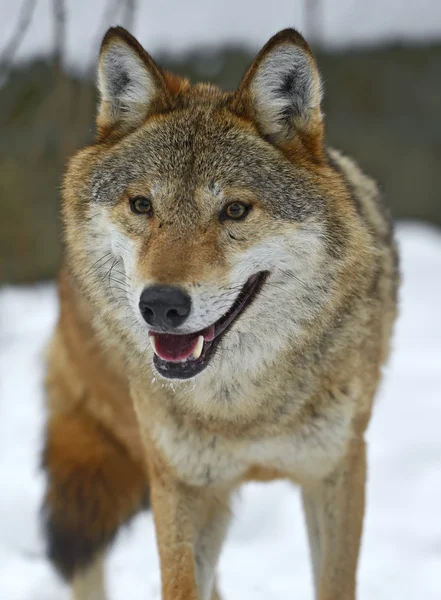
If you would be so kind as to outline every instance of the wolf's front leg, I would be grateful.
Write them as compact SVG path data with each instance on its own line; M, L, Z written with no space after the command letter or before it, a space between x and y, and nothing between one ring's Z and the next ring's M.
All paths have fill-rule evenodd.
M356 596L356 574L363 520L366 470L366 451L364 439L360 438L352 442L345 457L332 474L314 485L308 485L303 488L303 500L309 535L317 600L354 600Z
M104 564L103 555L100 555L88 565L74 574L71 582L72 596L72 600L106 600L107 596L105 592L104 577Z
M151 500L155 523L158 547L160 556L163 600L210 600L219 598L215 589L215 572L217 561L230 517L229 502L229 493L217 490L189 487L177 481L160 467L156 466L151 469Z

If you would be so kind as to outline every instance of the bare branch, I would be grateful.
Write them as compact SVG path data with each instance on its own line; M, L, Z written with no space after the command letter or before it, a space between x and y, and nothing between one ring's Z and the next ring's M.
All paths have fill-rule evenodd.
M13 60L24 38L32 20L33 15L36 4L36 0L28 0L23 3L18 22L16 27L9 41L6 45L0 58L0 85L4 84L9 75L9 71L12 65Z
M125 0L123 7L122 22L123 26L129 30L133 30L134 20L135 14L137 6L137 0Z
M66 17L65 0L53 0L54 24L54 51L53 55L54 65L57 71L62 70L64 55L64 49L66 34Z
M109 0L105 6L99 27L98 27L94 42L91 45L91 51L88 63L87 72L90 78L94 74L96 67L96 62L104 32L104 31L109 25L115 21L117 15L121 0Z
M313 44L318 44L323 43L324 25L324 8L322 0L304 0L305 18L305 30L307 38Z
M121 24L125 27L130 30L133 26L135 16L137 7L137 0L109 0L105 6L99 27L98 27L95 39L91 46L91 57L88 62L89 64L87 71L90 77L95 72L96 66L96 61L103 36L106 28L112 25L116 24L118 15L122 7Z
M119 8L121 0L109 0L103 14L101 22L99 35L102 36L102 31L104 28L109 26L109 24L113 22L115 18Z

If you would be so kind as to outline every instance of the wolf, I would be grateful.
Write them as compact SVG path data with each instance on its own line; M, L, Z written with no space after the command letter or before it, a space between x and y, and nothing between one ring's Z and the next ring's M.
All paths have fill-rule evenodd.
M105 553L120 527L148 504L152 507L160 559L163 600L216 600L216 566L230 518L230 497L244 481L284 478L300 486L309 537L316 600L355 600L356 574L365 503L366 447L364 436L389 348L397 307L399 268L392 226L377 187L350 158L326 145L321 107L322 87L316 61L305 39L294 29L281 30L262 48L236 90L226 92L206 83L193 84L160 68L138 42L121 26L108 30L101 47L98 72L99 99L96 141L72 157L63 184L64 259L59 278L60 317L49 348L47 367L47 422L42 463L48 478L43 509L48 554L60 574L69 582L75 600L105 600L103 568Z

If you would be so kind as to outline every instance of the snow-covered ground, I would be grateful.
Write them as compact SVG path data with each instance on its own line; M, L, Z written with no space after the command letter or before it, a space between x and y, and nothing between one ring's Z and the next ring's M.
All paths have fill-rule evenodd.
M228 41L259 48L278 30L292 26L301 30L307 37L309 33L305 14L305 6L310 0L278 0L274 2L262 0L137 0L137 10L130 28L151 53L163 49L178 52L195 45L216 45ZM340 46L402 40L423 41L441 37L441 2L436 0L320 0L321 12L321 41L332 46ZM98 41L108 26L117 24L126 25L121 1L119 10L108 10L116 3L108 0L66 0L66 35L64 40L67 64L82 68L96 59ZM52 0L37 0L34 16L18 53L20 59L52 51L54 32ZM25 0L0 0L0 56L18 21L21 7Z
M370 460L367 512L359 575L360 600L441 600L441 231L421 225L401 225L398 230L402 257L403 281L400 317L396 331L393 356L386 373L368 435ZM42 351L56 317L57 305L53 286L31 288L5 288L0 293L0 600L67 600L69 594L46 562L38 525L38 508L42 493L43 481L38 465L44 414L42 407ZM312 588L305 532L297 490L284 483L261 485L250 484L241 492L234 509L235 518L220 562L220 582L226 600L263 600L312 599ZM151 515L143 513L119 538L109 557L107 571L111 600L159 600L159 572Z

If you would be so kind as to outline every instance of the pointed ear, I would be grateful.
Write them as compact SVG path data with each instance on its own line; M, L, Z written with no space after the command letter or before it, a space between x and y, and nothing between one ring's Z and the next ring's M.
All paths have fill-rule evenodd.
M320 136L320 142L323 134L322 116L320 108L321 94L321 84L318 69L312 53L304 38L294 29L286 29L273 36L260 52L245 76L238 91L238 106L252 118L263 135L267 136L275 143L290 142L297 134Z
M109 133L115 131L126 133L140 125L149 113L166 108L169 98L166 85L160 70L148 54L131 34L121 27L115 27L108 30L103 40L100 53L98 72L98 87L101 98L98 111L97 124L100 137L104 137Z

